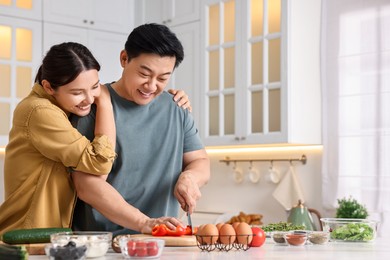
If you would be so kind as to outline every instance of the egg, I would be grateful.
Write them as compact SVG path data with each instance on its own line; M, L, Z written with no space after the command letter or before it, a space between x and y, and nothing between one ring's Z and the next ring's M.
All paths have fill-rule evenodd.
M216 225L216 226L219 232L220 228L226 223L221 222L217 224Z
M246 245L251 243L253 237L252 230L249 224L245 223L246 222L241 222L240 225L239 223L235 229L237 238L237 241L239 244Z
M197 239L200 244L213 244L217 242L219 234L216 225L212 224L205 224L198 232L198 234Z
M236 222L232 223L233 228L236 229L237 227L241 222Z
M219 232L219 242L226 245L233 244L236 239L236 233L232 225L230 224L224 224L220 227Z

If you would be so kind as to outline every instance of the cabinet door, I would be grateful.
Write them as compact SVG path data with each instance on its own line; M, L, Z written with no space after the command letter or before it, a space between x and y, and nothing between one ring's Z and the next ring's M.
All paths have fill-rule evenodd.
M44 0L43 4L44 18L45 22L49 22L93 29L106 30L106 31L128 33L132 30L133 26L134 8L132 0L117 0L113 1L105 0L69 0L65 1L61 0Z
M111 33L92 30L90 30L88 37L88 46L94 55L101 65L101 69L99 73L100 82L103 84L118 80L121 76L122 72L122 68L120 62L120 53L124 48L125 43L128 35L126 34Z
M50 23L44 23L43 42L43 46L44 54L49 50L51 46L61 43L66 42L77 42L82 44L88 47L88 31L87 29L71 27L71 26L62 25Z
M12 118L13 112L18 102L30 93L35 77L36 72L41 62L42 52L42 47L41 43L42 35L42 23L36 21L0 16L0 40L1 44L0 53L0 127L0 146L5 146L8 142L8 136L12 123Z
M166 21L167 25L172 26L173 26L199 20L200 19L199 6L200 1L198 0L164 0L168 3L166 3L167 9L167 17Z
M136 16L136 24L139 25L144 23L148 23L153 22L158 23L165 24L170 27L199 20L200 15L199 10L199 0L139 0L135 2Z
M90 28L96 30L106 30L104 31L123 33L129 34L134 27L134 5L133 0L117 0L113 1L109 0L92 0L87 10L90 12L89 17Z
M203 78L201 96L204 104L203 121L202 129L201 133L204 140L207 145L236 144L242 141L241 138L244 138L243 129L247 123L246 102L242 99L246 97L243 91L244 83L242 77L245 70L240 71L245 64L241 60L247 56L242 54L240 42L241 36L240 24L241 18L237 12L239 6L242 1L222 1L210 0L204 2L202 17L202 31L204 32L202 40L202 71Z
M18 0L3 0L1 1L0 2L0 14L3 15L17 17L25 19L29 19L41 21L42 19L42 0L26 0L22 1Z
M196 122L199 127L200 122L199 118L201 107L199 103L200 78L199 61L199 22L194 22L183 25L177 26L172 27L171 29L176 35L182 43L184 50L184 59L177 69L174 72L170 79L169 88L181 89L185 91L188 95L192 105L193 109L193 115Z
M91 21L88 15L88 10L91 8L89 0L69 0L65 1L61 0L43 0L43 17L45 22L49 22L77 26L88 27Z

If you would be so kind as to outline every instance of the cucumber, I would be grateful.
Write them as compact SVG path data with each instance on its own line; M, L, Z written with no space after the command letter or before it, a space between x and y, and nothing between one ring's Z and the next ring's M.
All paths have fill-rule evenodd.
M69 228L36 228L32 229L20 229L7 231L7 232L3 234L2 238L3 242L10 244L23 244L44 243L49 243L50 241L50 235L55 233L64 232L69 232L73 231Z
M9 260L27 260L28 258L28 253L26 250L25 246L21 246L11 245L0 244L0 259Z

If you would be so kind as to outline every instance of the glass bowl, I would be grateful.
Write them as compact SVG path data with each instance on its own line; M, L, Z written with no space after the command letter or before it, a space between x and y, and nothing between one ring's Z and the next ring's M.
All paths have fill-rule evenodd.
M47 256L48 256L50 260L62 259L66 259L81 260L85 259L85 254L87 249L85 245L78 246L73 242L69 242L67 245L63 246L56 245L50 244L46 244L45 248L45 252Z
M288 245L295 246L300 246L305 244L307 240L307 233L305 232L299 232L293 231L291 232L286 232L288 233L284 234L284 238Z
M329 236L329 232L323 231L313 231L308 234L308 241L312 244L316 244L320 245L328 243L330 235Z
M107 252L111 244L112 238L112 232L86 231L80 231L78 232L64 232L52 234L50 237L50 240L53 247L64 246L68 244L71 240L75 243L77 247L85 245L87 249L85 254L87 258L91 258L104 256Z
M379 222L378 221L363 219L357 219L335 218L321 218L321 222L323 227L323 230L330 233L330 241L335 241L358 242L367 242L374 241L376 237L377 230Z
M145 259L158 258L161 256L165 243L165 241L161 239L142 239L138 238L136 239L129 237L123 237L119 238L119 243L122 255L127 259L141 259L139 258Z
M285 245L286 243L285 237L284 236L289 232L283 231L273 231L271 234L272 239L276 244Z

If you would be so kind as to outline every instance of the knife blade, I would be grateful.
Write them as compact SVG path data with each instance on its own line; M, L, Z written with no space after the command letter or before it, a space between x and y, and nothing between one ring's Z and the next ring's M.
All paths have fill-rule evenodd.
M191 214L189 212L189 207L187 204L186 209L187 213L185 214L187 214L188 226L190 227L191 231L191 236L193 233L193 229L192 225Z

